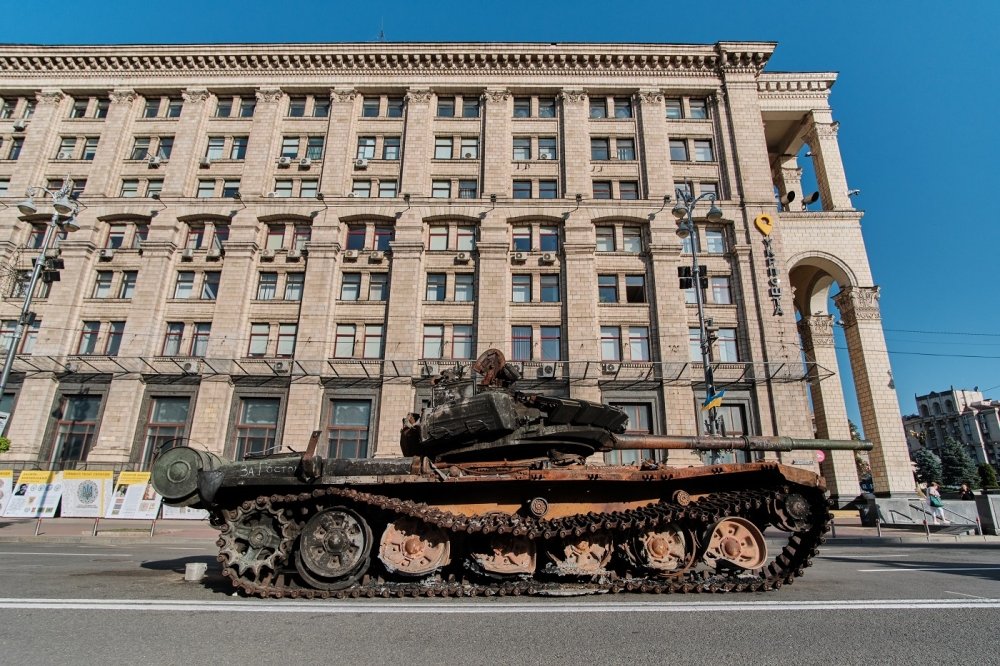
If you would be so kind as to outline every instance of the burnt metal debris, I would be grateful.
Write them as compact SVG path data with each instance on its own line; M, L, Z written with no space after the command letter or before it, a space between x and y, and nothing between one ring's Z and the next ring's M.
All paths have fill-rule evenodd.
M405 417L400 443L405 458L341 459L316 456L321 432L314 432L305 453L283 453L233 462L184 446L163 451L153 466L153 483L168 504L206 508L220 533L218 558L225 576L243 593L265 597L483 596L583 592L627 592L665 593L763 591L776 589L801 575L823 541L831 520L823 480L812 472L768 461L677 468L653 460L631 465L591 464L586 458L602 452L633 449L736 449L750 451L871 448L870 443L773 437L686 437L626 434L627 416L615 406L514 391L519 374L498 350L488 350L476 361L471 378L453 370L434 377L432 406ZM787 544L770 554L762 532L769 527L788 533Z

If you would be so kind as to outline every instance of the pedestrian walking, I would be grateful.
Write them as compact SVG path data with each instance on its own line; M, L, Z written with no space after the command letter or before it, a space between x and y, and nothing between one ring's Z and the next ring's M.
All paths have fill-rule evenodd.
M936 481L932 481L927 488L927 501L931 509L934 524L939 524L939 521L947 524L950 522L945 519L943 507L943 502L940 494L939 485Z
M974 501L975 497L972 491L967 483L963 483L960 487L960 496L961 500L970 501Z

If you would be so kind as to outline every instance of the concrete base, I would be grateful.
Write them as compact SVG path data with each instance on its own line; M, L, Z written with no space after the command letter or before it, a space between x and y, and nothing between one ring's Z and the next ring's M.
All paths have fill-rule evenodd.
M925 521L933 523L933 515L924 498L915 494L902 496L882 497L866 496L867 502L859 509L863 526L875 526L877 517L883 525L905 525L921 524ZM976 525L978 515L977 506L978 502L943 500L946 521L954 525Z
M975 499L975 504L981 521L984 534L1000 535L1000 494L992 494L988 495L976 494Z

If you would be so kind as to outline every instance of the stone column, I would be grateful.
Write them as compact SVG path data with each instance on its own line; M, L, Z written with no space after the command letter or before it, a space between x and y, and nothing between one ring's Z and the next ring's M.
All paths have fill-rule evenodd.
M801 184L802 174L802 169L798 167L796 155L781 155L779 165L775 168L773 176L779 191L779 196L783 198L788 192L793 191L796 195L796 200L791 203L790 210L799 210L800 206L800 202L805 195L802 190Z
M278 88L261 88L256 91L257 102L251 127L240 186L241 193L253 196L260 196L274 189L272 179L279 152L279 146L282 124L279 120L279 107L284 93Z
M11 449L6 455L13 459L33 459L38 457L53 407L58 383L53 373L41 373L36 375L26 376L21 385L8 428L7 435L11 442Z
M660 90L640 90L638 96L638 135L640 155L642 162L642 171L649 199L654 201L661 200L666 195L674 196L674 180L672 164L669 158L669 138L666 130L664 96Z
M497 225L489 227L485 226L481 227L481 238L490 238L476 243L477 257L478 289L476 296L476 332L477 356L490 348L501 349L508 358L512 350L508 343L510 339L510 304L511 296L510 271L508 261L510 244L506 237L506 229L501 220Z
M566 285L564 301L564 314L567 360L577 362L570 365L572 373L579 376L572 376L569 388L572 397L601 402L601 393L596 381L582 380L587 364L578 361L591 361L600 358L600 323L598 313L597 278L595 264L595 241L593 224L588 220L581 222L568 220L564 227L565 241L563 249L563 274Z
M255 259L258 247L248 236L256 230L252 228L233 225L230 239L226 244L226 251L212 323L212 331L209 342L207 358L236 359L246 357L248 350L249 327L247 319L250 301L247 293L256 283L257 265Z
M844 322L844 328L865 436L874 443L874 448L870 454L875 492L879 494L904 494L913 492L914 486L909 457L897 399L892 383L892 374L881 323L879 303L879 287L847 287L833 298Z
M562 115L560 125L560 155L565 195L572 197L579 193L588 199L593 197L593 190L590 169L590 128L588 98L584 90L563 90L560 95L562 102Z
M801 319L798 324L806 361L810 364L809 378L817 438L850 440L850 431L842 387L840 381L833 333L834 317L830 315L812 315ZM838 497L846 501L854 499L859 492L857 471L853 451L825 451L825 459L820 465L821 474L826 478L828 488L835 501ZM821 376L821 369L832 372L832 376Z
M129 460L136 429L142 419L137 417L141 412L141 407L145 391L145 382L136 374L112 380L105 401L105 406L101 420L99 434L93 448L87 456L88 462L123 462Z
M484 197L495 194L501 197L511 196L512 186L510 169L512 150L511 118L512 114L510 91L503 89L487 89L483 96L484 105L483 144L481 154L489 157L482 160L483 170L483 187L482 192Z
M320 419L323 408L324 386L321 378L316 375L298 378L288 386L288 406L286 410L282 433L283 450L287 450L291 447L298 451L305 451L312 431L323 428ZM321 437L317 451L318 455L326 455L326 439Z
M235 454L226 439L227 432L231 416L234 387L229 375L209 375L201 378L191 423L190 441L206 445L208 450L219 455L233 458Z
M320 235L330 237L326 241L314 240L309 242L304 282L302 304L325 304L332 305L335 301L335 289L338 267L336 262L342 248L336 238L338 230L335 226L314 226L313 230L314 238ZM310 362L310 367L323 364L331 355L333 324L335 316L334 307L311 307L307 306L300 309L298 321L298 333L295 352L296 359Z
M64 172L48 173L50 161L55 155L59 144L58 131L62 124L61 120L64 116L64 101L66 97L60 90L44 89L36 97L36 105L34 113L23 135L24 139L20 157L13 172L8 190L13 196L20 196L28 187L45 185L47 176L65 176Z
M429 196L431 192L431 182L429 165L433 155L434 138L432 130L433 115L430 102L432 97L431 91L423 89L411 89L405 94L406 106L400 180L400 192L404 191L418 197Z
M134 90L127 89L118 89L110 92L110 105L96 155L89 172L86 193L91 195L115 197L119 194L120 182L118 178L123 160L130 147L133 136L134 114L135 101L138 97Z
M325 154L319 191L328 196L343 196L351 191L350 176L353 172L352 164L356 155L357 139L357 121L358 113L356 107L357 91L350 89L336 89L330 94L331 104L329 123L325 143Z
M811 111L805 139L812 150L815 174L824 210L853 210L853 205L848 194L848 186L837 139L838 123L832 122L830 109Z
M142 267L138 274L127 321L124 336L119 355L125 357L155 356L160 354L164 341L165 327L163 323L163 313L166 300L172 293L171 289L175 280L173 257L177 246L172 242L157 240L149 240L143 243ZM161 238L167 234L160 233Z
M184 104L181 115L178 119L170 158L162 168L164 175L163 194L167 196L182 196L186 193L192 193L196 190L195 181L198 175L199 163L196 154L203 146L202 142L207 133L206 128L208 117L207 103L211 95L206 89L188 89L183 91Z

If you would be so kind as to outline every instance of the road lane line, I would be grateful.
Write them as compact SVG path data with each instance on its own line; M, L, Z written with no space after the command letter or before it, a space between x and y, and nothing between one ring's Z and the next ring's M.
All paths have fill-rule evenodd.
M897 555L893 554L871 555L859 554L846 554L844 555L828 554L818 556L819 559L892 559L906 557L910 557L910 554L901 554Z
M9 555L41 556L76 557L132 557L131 553L73 553L51 552L32 552L10 551L0 551L0 555L11 556Z
M959 595L976 599L984 599L984 597L959 592L945 591L945 593L950 594Z
M493 601L474 602L467 601L434 602L412 601L285 601L241 599L230 601L66 599L0 598L0 609L72 610L202 612L305 613L345 614L509 614L682 612L811 611L841 610L845 611L898 609L915 610L964 609L1000 609L1000 599L844 600L823 601L735 602L617 602L611 603L563 602L505 603Z
M888 568L890 567L875 569L859 569L858 572L894 573L905 572L949 571L983 571L1000 570L1000 567L986 567L976 566L974 567L935 567L913 568L906 567L904 568Z

